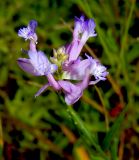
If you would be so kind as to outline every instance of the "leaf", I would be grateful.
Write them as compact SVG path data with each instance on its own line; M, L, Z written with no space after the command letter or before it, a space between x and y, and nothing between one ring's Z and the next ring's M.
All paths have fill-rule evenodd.
M117 135L119 132L120 130L121 132L120 127L122 122L123 122L125 114L127 110L127 108L126 106L119 116L115 121L113 125L109 131L106 135L103 141L102 146L103 149L106 150L109 148L112 141Z
M138 43L135 43L130 51L128 52L127 57L127 62L129 63L133 61L134 60L139 57L139 47Z

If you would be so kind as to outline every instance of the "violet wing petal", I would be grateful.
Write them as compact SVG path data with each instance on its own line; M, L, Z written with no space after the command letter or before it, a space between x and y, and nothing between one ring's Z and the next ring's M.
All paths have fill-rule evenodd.
M76 40L75 40L71 43L71 47L68 53L69 55L69 62L71 62L77 60L78 57L80 53L78 51L79 42Z
M19 67L20 65L20 68L26 72L27 72L35 76L39 76L40 74L37 72L36 72L34 68L30 62L30 60L25 58L20 58L17 60Z
M42 87L40 89L35 95L35 98L41 94L43 91L44 93L44 89L45 90L50 86L48 82L47 84L46 84Z
M38 52L38 63L43 66L41 68L45 70L47 71L45 72L49 71L51 63L49 61L47 57L44 53L45 52L39 51Z
M61 80L62 81L58 81L58 82L61 87L62 88L63 88L65 92L70 93L71 91L70 83L71 84L70 82Z
M63 74L63 78L66 79L79 80L83 80L86 74L86 71L89 69L90 65L90 60L88 59L83 60L79 61L78 59L72 64L68 66L70 67L65 68L65 72L64 73L66 74Z
M71 77L74 76L72 77L76 77L77 80L83 80L86 74L87 69L89 69L90 65L90 61L88 59L84 59L86 60L83 60L79 62L77 64L75 63L72 67L71 65L71 70L70 74L71 72Z
M35 52L29 51L28 54L30 58L30 60L35 69L37 70L40 75L45 75L50 73L50 68L51 70L50 66L51 68L51 64L48 59L42 51Z
M65 93L65 102L69 105L71 105L78 101L81 96L82 96L83 92L81 88L67 81L59 81L59 83L61 87L62 88L64 93Z
M68 94L65 96L65 100L68 105L72 105L73 104L79 100L83 93L82 90L81 92L80 90L78 95L76 92L75 90L74 94Z

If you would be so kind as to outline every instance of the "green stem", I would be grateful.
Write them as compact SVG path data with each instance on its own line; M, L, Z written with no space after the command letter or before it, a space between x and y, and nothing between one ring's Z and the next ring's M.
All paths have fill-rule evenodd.
M0 157L2 157L3 149L3 140L2 127L1 116L0 119Z
M125 78L126 82L128 82L129 78L128 79L128 74L126 70L128 70L126 68L125 55L126 43L128 32L130 25L133 13L135 6L135 0L132 0L132 2L128 18L126 19L124 20L126 20L125 27L125 31L122 37L121 45L121 49L120 53L121 61L123 63L120 63L124 66L122 66L123 70L123 74Z
M122 40L121 47L121 51L120 52L121 56L124 56L124 52L126 44L127 34L128 36L128 30L131 22L132 16L134 10L135 4L135 0L132 0L132 2L129 14L128 18L126 20L125 26L125 30Z
M118 149L119 139L118 138L120 137L115 137L113 140L113 145L111 147L111 152L112 160L118 160L117 153L118 155Z
M94 146L94 147L99 154L106 160L108 160L108 158L104 152L101 148L97 143L93 136L90 134L88 130L85 126L80 118L76 113L72 107L73 106L68 106L68 110L67 110L71 116L73 121L74 121L75 126L76 125L79 132L79 134L80 132L82 136L83 135L89 143L93 146Z
M105 104L101 91L96 85L95 88L97 92L100 99L101 103L103 107L104 114L105 118L106 130L108 133L109 129L109 121L108 114Z

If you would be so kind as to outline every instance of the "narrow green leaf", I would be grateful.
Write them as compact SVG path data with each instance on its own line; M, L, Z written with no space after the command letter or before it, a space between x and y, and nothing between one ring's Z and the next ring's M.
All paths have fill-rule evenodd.
M132 47L132 48L128 53L126 56L127 56L127 62L130 63L135 59L139 57L139 44L137 43L135 43Z
M114 138L110 151L111 149L111 154L112 160L118 160L118 154L117 156L118 150L119 136Z
M2 127L2 123L0 118L0 159L1 159L3 151L3 140Z

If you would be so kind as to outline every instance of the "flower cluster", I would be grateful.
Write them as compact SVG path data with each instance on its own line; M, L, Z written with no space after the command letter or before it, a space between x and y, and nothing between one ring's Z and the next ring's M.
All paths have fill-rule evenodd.
M97 59L94 59L86 54L86 60L79 56L82 49L86 42L90 37L96 37L95 28L95 23L93 19L89 19L85 20L84 15L79 18L75 17L75 22L73 34L73 39L71 43L67 46L63 46L56 50L54 49L53 57L50 57L49 61L47 57L42 51L37 51L36 47L37 41L37 36L36 31L37 23L35 20L31 20L26 28L21 28L18 32L18 36L30 41L29 49L27 52L29 58L18 58L18 64L24 71L29 73L35 76L47 76L48 81L35 95L35 97L39 96L43 91L47 89L47 87L52 87L56 91L62 91L65 95L65 102L69 105L73 104L79 100L83 93L84 89L86 89L89 85L93 85L97 83L102 80L102 81L106 80L106 76L109 74L106 70L106 67L101 64ZM91 80L92 75L94 78L94 80Z

